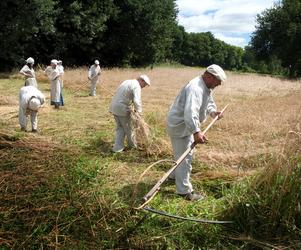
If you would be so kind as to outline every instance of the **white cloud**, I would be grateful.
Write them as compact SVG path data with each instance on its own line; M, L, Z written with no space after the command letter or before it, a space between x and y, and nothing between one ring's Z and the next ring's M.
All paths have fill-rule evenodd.
M246 0L177 0L178 9L179 9L178 21L180 25L184 26L187 32L205 32L210 31L218 38L230 44L243 47L247 44L246 33L251 34L255 29L255 19L256 15L262 13L264 10L273 6L276 0L252 0L254 1Z

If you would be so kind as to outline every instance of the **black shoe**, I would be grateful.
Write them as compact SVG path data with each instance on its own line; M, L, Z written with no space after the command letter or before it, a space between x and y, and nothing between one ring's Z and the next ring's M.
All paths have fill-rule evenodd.
M190 192L192 193L184 194L178 194L181 196L185 199L191 201L199 201L205 198L204 197L204 196L198 193Z
M32 128L32 133L37 133L38 131L39 130L33 129Z
M22 127L21 126L21 131L27 132L26 128Z

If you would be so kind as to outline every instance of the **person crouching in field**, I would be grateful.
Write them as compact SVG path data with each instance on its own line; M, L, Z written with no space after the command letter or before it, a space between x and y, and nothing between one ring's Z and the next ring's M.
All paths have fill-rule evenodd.
M101 70L99 65L99 61L97 60L95 60L94 65L93 65L89 68L88 77L89 81L91 82L90 93L89 95L92 96L96 96L96 86L99 80L100 74L101 74Z
M61 73L59 71L57 67L58 61L54 59L52 60L51 61L51 65L46 68L44 72L46 72L45 73L49 79L51 84L51 105L54 105L56 109L59 109L59 106L64 106L64 103L62 93L62 88L60 80Z
M35 87L33 86L25 86L20 89L19 96L19 122L22 131L26 131L27 125L27 121L29 114L30 116L32 128L32 132L37 132L38 126L38 121L37 114L40 107L44 104L45 100L45 98L42 92Z
M183 87L169 110L167 117L167 131L170 137L172 145L174 157L175 161L190 147L193 142L199 143L203 143L207 140L200 129L200 125L206 118L208 114L213 118L217 117L222 118L221 112L217 112L217 108L212 96L212 90L226 80L226 74L220 66L214 64L209 66L203 74L191 80L187 85ZM190 176L192 168L191 161L192 163L193 149L186 158L175 170L169 177L169 179L174 180L176 185L176 193L188 200L194 201L202 199L202 195L194 192L190 180Z
M24 86L33 86L38 87L37 82L35 76L35 72L33 68L34 63L34 59L31 57L29 57L26 61L26 63L22 68L19 73L25 76L25 82Z
M131 114L131 104L133 104L135 113L136 112L142 113L141 89L147 86L150 86L150 79L145 75L140 75L137 79L127 80L121 83L116 92L111 102L109 110L114 116L116 127L115 144L114 142L113 151L116 152L122 152L124 149L124 141L126 135L129 147L136 148L137 146L131 123L130 112Z

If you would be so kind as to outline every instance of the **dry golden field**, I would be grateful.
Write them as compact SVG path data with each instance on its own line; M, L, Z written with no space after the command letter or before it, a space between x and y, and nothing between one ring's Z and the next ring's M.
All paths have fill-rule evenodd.
M228 80L214 90L214 98L220 110L227 104L230 104L223 119L219 122L209 131L208 136L210 144L198 147L196 151L196 157L202 161L210 161L213 165L226 167L237 171L237 163L244 159L246 160L254 156L271 152L278 152L281 148L289 131L300 131L301 105L301 81L291 81L268 76L227 72ZM168 138L164 132L166 115L170 105L182 86L196 76L202 73L203 69L185 67L179 68L159 67L152 69L103 69L100 83L97 90L98 95L94 98L88 96L87 68L67 69L64 78L65 99L66 105L61 111L55 111L49 104L49 84L41 69L37 71L37 77L41 90L46 94L47 103L39 115L39 127L41 131L40 136L50 136L52 141L61 134L75 138L88 128L110 134L114 133L113 119L108 110L109 103L115 90L123 80L135 78L141 74L147 74L151 80L151 87L142 89L142 95L144 118L149 125L161 128L161 146L170 153L170 147ZM0 112L3 118L9 118L11 128L18 130L19 126L15 115L18 108L17 101L18 88L10 89L7 94L2 86L0 90L1 99ZM21 78L16 73L7 82L17 81L17 85L22 86Z
M255 169L244 169L241 163L250 161L263 154L280 152L290 131L300 132L301 104L301 81L291 81L268 76L227 72L228 78L226 82L214 90L214 98L220 110L227 104L230 104L223 119L218 122L208 133L209 144L198 146L194 156L201 162L209 163L211 166L207 173L202 172L200 176L196 174L195 178L214 178L225 175L241 176L250 173ZM165 120L168 109L181 87L194 77L202 73L203 69L185 67L179 68L160 67L152 69L103 69L100 83L97 90L97 97L88 97L87 68L67 69L64 76L65 106L62 110L56 111L49 104L49 84L42 70L37 70L37 78L40 87L47 97L47 103L39 115L39 124L40 134L35 136L42 136L43 140L61 143L63 138L74 142L89 132L103 132L106 148L111 147L114 138L114 121L108 110L109 103L115 90L123 80L135 78L141 74L146 74L150 77L152 86L142 89L142 96L144 116L145 121L150 125L155 146L153 154L158 154L157 159L167 154L171 156L171 149L168 137L165 132ZM18 103L17 98L18 88L22 86L22 79L15 73L11 78L6 80L9 85L16 85L5 92L3 84L0 94L2 96L0 108L1 117L9 120L9 128L18 131L19 127L17 117Z

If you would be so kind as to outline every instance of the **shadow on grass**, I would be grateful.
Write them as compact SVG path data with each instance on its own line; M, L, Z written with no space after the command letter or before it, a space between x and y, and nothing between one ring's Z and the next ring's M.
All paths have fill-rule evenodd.
M83 148L85 152L91 155L103 157L101 158L112 158L115 160L123 162L134 163L142 164L143 163L150 164L156 161L157 161L157 157L148 155L145 151L133 148L125 147L124 151L119 153L112 152L113 142L108 140L105 135L104 137L99 136L97 137L93 137L90 142L89 146Z

